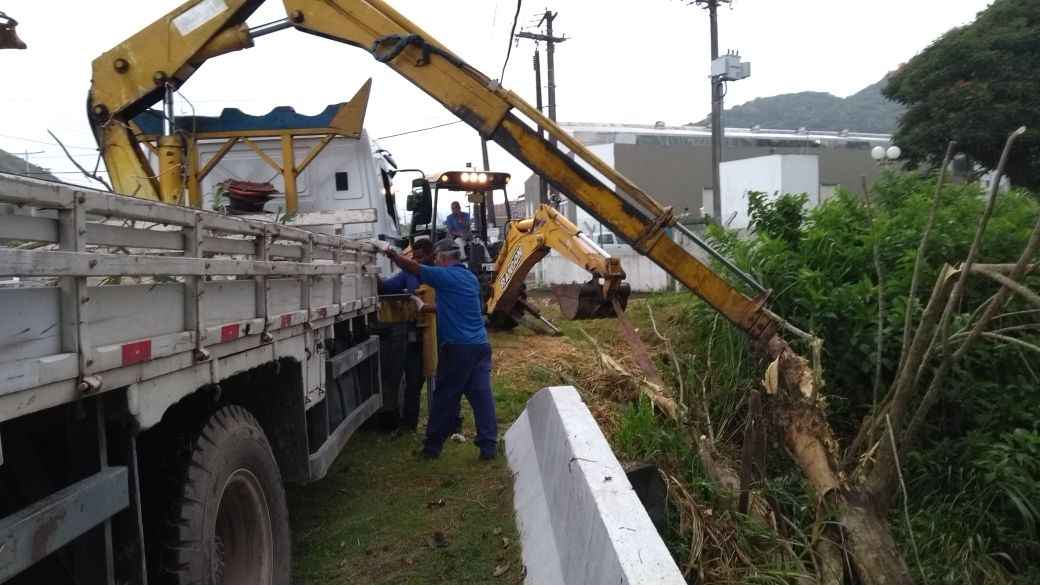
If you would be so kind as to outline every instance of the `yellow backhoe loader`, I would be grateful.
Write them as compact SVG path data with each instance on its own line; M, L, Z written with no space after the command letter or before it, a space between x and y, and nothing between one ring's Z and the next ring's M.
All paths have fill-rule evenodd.
M438 239L448 236L447 231L435 223L432 209L439 207L441 191L465 193L474 210L471 232L460 240L464 258L481 283L486 312L490 326L497 329L510 329L516 326L527 312L555 331L556 327L542 317L539 310L527 300L525 280L531 269L553 250L569 261L590 273L591 280L584 284L560 284L553 287L553 293L560 304L563 317L569 320L615 317L614 299L624 308L630 293L630 286L623 282L625 275L618 258L613 257L553 207L541 205L530 218L513 218L507 191L510 175L502 172L465 170L443 172L431 179L419 178L412 181L413 191L408 200L407 209L413 213L409 235L410 241L421 235ZM494 194L501 190L507 217L499 233L505 234L499 241L490 242L489 225L498 226L499 219L493 211Z
M530 270L553 249L564 258L588 271L592 277L587 284L565 284L553 286L553 290L565 319L580 320L615 316L614 301L623 309L627 304L631 286L623 282L625 275L618 258L611 256L553 207L540 205L533 217L509 223L501 248L498 252L491 275L490 290L486 300L486 309L491 325L499 327L509 327L515 324L525 312L532 312L536 317L540 317L535 309L526 301L523 283Z

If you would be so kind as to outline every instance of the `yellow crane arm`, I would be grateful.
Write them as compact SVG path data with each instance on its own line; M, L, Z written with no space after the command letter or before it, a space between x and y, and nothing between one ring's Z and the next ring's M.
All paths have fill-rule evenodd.
M382 0L283 0L288 15L286 26L369 50L376 58L404 76L488 139L496 142L643 254L647 256L756 340L767 341L775 335L776 323L763 308L764 298L749 299L668 236L665 229L675 224L673 214L523 100L471 66ZM250 46L256 34L241 25L263 0L191 0L95 61L90 106L94 127L100 142L117 133L119 139L102 143L107 163L122 192L134 193L132 175L148 177L151 172L138 166L143 157L128 122L132 115L156 102L169 88L186 80L208 57ZM541 137L534 127L542 127L571 152L565 153ZM597 170L614 189L594 176L590 169ZM177 166L173 160L160 175ZM172 197L158 187L164 200ZM124 147L134 152L117 152Z
M486 306L486 313L509 312L518 300L524 280L529 271L552 250L556 250L560 255L599 278L603 279L603 299L609 299L626 276L618 258L612 257L592 241L575 225L555 209L546 205L541 205L532 218L509 223L505 240L496 260L495 276Z

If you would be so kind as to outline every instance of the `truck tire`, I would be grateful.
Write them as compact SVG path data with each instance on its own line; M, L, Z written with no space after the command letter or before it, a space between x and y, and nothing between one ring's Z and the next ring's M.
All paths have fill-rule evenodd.
M289 585L291 576L290 538L286 497L278 466L266 437L257 420L241 406L225 406L212 414L200 432L188 441L180 461L179 496L174 498L167 519L160 552L166 581L178 585Z

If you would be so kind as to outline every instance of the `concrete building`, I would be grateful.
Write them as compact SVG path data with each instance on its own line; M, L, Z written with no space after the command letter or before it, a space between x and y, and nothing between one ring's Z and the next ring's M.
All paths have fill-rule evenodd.
M723 182L724 196L727 183L732 194L724 197L723 216L746 215L746 191L809 192L813 205L829 198L839 186L857 191L864 175L873 180L880 170L869 154L874 145L889 146L890 135L847 132L726 128L724 142L723 170L728 168L729 180ZM702 219L704 213L712 213L711 128L696 126L669 127L660 122L652 126L563 123L563 127L602 159L688 222ZM564 202L560 209L609 253L620 258L634 291L652 291L672 289L676 284L664 271L623 243L587 213ZM586 281L588 275L553 252L536 266L529 277L531 287ZM524 201L527 215L531 214L538 203L538 178L533 174L524 183ZM706 259L703 253L691 243L676 235L682 245L696 255ZM602 174L586 166L592 174L604 181Z
M700 126L668 127L661 123L652 126L564 123L563 128L663 204L672 206L677 214L688 213L699 219L704 206L710 210L712 174L711 167L711 129ZM880 171L870 156L870 150L876 145L889 146L891 135L850 132L832 132L751 128L726 128L722 160L731 161L776 154L814 155L818 156L820 192L825 200L839 186L858 191L861 176L866 175L871 181ZM524 184L525 200L537 203L538 179L532 175Z
M704 208L707 214L718 217L725 226L732 229L745 229L749 227L748 206L750 192L764 193L769 198L786 193L803 193L808 196L807 207L814 207L823 201L820 182L819 155L809 155L775 154L725 162L720 165L721 201L722 209L717 215L706 200Z

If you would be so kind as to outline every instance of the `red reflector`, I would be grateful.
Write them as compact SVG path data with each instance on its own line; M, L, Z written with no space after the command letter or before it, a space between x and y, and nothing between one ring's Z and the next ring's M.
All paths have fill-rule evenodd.
M127 366L147 361L151 359L151 339L122 345L122 366Z
M292 325L292 314L286 314L281 316L280 321L280 328L284 328L288 327Z
M233 324L231 325L226 325L221 328L221 343L232 341L238 339L240 330L240 324Z

